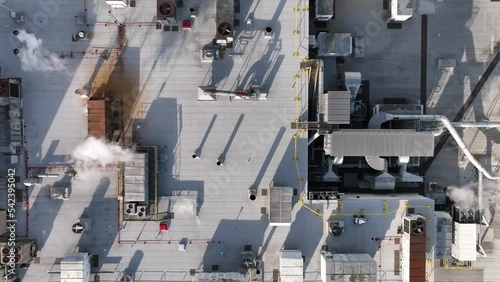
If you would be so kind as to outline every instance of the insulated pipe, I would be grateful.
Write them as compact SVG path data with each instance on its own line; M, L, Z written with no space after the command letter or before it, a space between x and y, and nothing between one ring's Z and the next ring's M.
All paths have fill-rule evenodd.
M470 122L451 122L451 123L453 127L468 128L499 128L500 126L500 122L480 122L476 123Z
M316 132L310 139L309 137L308 144L309 145L310 145L320 136L322 136L318 133L320 132Z
M480 213L480 220L483 220L481 219L482 215L482 211L483 207L482 208L483 188L483 174L480 170L478 173L478 209Z
M491 175L473 155L467 147L458 133L455 129L450 121L447 117L439 115L391 115L392 119L399 120L410 120L433 121L439 121L447 128L449 132L467 157L473 165L477 168L479 172L483 173L486 178L493 180L500 180L500 176L495 176Z

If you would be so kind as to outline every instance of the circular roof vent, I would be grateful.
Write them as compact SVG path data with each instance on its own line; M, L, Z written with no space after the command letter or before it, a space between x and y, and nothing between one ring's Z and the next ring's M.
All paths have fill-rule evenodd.
M253 265L253 261L249 258L244 258L242 261L242 267L247 268L247 269L252 267Z
M219 34L223 36L227 36L231 34L232 32L232 25L230 23L226 22L221 22L223 23L220 23L217 29Z
M165 3L161 5L160 5L159 9L159 13L165 16L170 16L173 10L171 3Z
M79 223L81 222L76 222L78 223L73 224L72 228L72 232L76 234L80 234L83 233L84 228L83 224Z

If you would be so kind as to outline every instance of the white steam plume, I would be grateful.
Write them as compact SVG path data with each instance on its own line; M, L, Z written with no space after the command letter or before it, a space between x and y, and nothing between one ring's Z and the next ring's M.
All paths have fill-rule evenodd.
M65 67L61 59L55 54L50 52L42 47L42 40L37 38L32 34L30 34L23 30L19 30L17 37L24 45L21 49L19 55L21 63L21 68L25 71L46 71L50 72L63 70Z
M461 187L452 186L448 187L446 194L454 203L458 207L465 210L476 209L478 204L477 189L477 183L471 183Z
M107 142L103 140L92 137L89 137L75 148L72 155L75 160L75 167L77 170L82 168L85 169L94 168L98 166L104 166L116 164L132 160L133 156L133 152L118 145Z

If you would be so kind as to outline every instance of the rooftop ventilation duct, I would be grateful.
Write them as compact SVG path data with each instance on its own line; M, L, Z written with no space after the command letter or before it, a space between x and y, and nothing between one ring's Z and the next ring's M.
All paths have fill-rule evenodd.
M423 178L414 174L407 172L407 165L409 161L410 157L408 156L401 156L399 157L398 158L398 165L400 165L399 175L400 179L401 182L410 183L421 183L423 182Z
M388 173L384 171L373 179L370 184L370 188L376 190L394 190L395 188L395 177Z
M373 115L369 121L368 126L369 129L380 129L382 124L390 120L392 120L392 115L388 114L384 112L380 112L374 115Z
M333 161L329 156L327 159L328 169L324 176L323 177L323 181L328 182L339 182L341 181L339 176L336 175L333 171L332 167L332 163L334 163L337 165L342 164L343 162L343 157L335 157L335 159Z
M166 20L170 18L175 18L175 5L173 1L171 0L157 0L157 20Z
M483 173L486 178L493 180L500 180L500 176L493 176L490 172L486 170L483 166L473 155L467 147L453 125L447 117L439 115L387 115L393 118L387 119L410 120L438 121L439 121L445 126L458 145L462 150L469 160L478 170L478 171Z
M368 165L372 168L379 171L383 171L385 168L386 164L386 160L380 157L376 156L366 156L365 159Z
M370 129L380 129L382 124L388 121L392 118L392 116L386 113L380 112L380 113L373 115L369 122L368 127ZM379 171L383 171L385 169L386 165L386 160L380 157L376 156L366 156L365 159L368 165L374 169Z

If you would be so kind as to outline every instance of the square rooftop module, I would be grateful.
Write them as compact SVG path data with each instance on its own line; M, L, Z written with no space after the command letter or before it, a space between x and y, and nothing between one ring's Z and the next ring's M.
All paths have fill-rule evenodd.
M116 212L118 208L117 193L117 171L113 169L107 171L95 170L88 174L78 175L76 180L64 175L63 168L53 169L49 172L60 177L44 178L40 185L29 189L30 204L29 209L29 237L36 240L37 253L40 263L31 265L22 281L35 281L44 276L39 273L45 273L51 269L59 271L60 267L59 261L67 253L79 251L93 253L99 256L101 263L106 263L109 250L117 238L118 224L118 216ZM69 199L67 200L50 198L50 191L51 187L63 187L68 189ZM81 234L73 233L72 226L79 221L85 229Z
M325 223L326 228L328 228L328 222L344 222L344 232L339 236L329 236L326 241L329 252L348 253L367 253L376 260L380 270L388 274L388 279L400 279L398 274L393 271L400 271L394 267L399 259L398 253L400 248L400 236L397 229L403 224L402 217L408 212L409 208L413 208L415 214L420 214L425 217L429 216L426 223L428 227L426 236L430 238L427 244L427 253L433 251L434 233L434 201L428 198L415 194L374 195L368 194L346 194L340 201L337 209L332 216L329 217ZM355 224L353 218L361 215L361 209L366 219L366 224Z
M261 234L245 243L225 231L222 239L231 241L229 252L236 256L245 245L264 246L264 235L269 235L268 220L262 219L261 208L267 206L268 199L259 195L255 201L248 200L248 189L268 188L272 180L277 185L298 189L300 177L307 183L307 140L302 136L295 141L289 122L307 113L307 72L300 72L300 63L307 54L308 11L301 9L294 11L296 1L241 1L239 11L233 15L241 24L234 28L232 47L219 54L219 60L209 63L202 62L200 50L211 43L216 36L216 1L183 1L183 6L175 10L177 21L192 20L192 29L169 33L155 27L156 0L137 1L134 8L112 9L103 1L64 2L50 13L43 12L45 4L31 0L10 3L9 9L23 12L28 24L15 26L42 40L42 46L63 64L38 67L24 64L11 50L19 47L21 56L28 53L23 44L9 31L0 45L5 76L23 78L28 166L55 166L71 162L73 149L88 136L87 118L84 114L85 101L75 94L76 89L105 86L114 96L128 90L136 100L124 100L123 105L143 127L135 131L136 142L143 146L156 145L160 148L158 196L169 196L175 190L198 191L199 217L184 219L178 212L169 226L169 233L158 237L158 223L144 224L128 224L120 233L126 247L111 243L118 237L117 230L116 175L109 176L110 184L97 210L104 213L103 219L95 223L101 234L92 233L82 242L71 233L71 227L98 194L100 177L72 182L70 200L57 204L48 197L48 188L30 190L30 235L37 239L41 248L39 264L28 269L22 281L36 281L58 275L47 274L56 258L62 258L66 252L82 249L100 254L101 270L113 272L101 275L101 279L115 280L121 271L146 271L140 278L158 281L164 277L165 265L169 265L169 279L177 281L191 279L182 272L199 268L200 263L215 264L204 260L206 245L187 243L185 252L179 253L175 244L169 245L167 240L174 242L186 239L211 240L220 228L220 220L229 218L253 222L258 228L249 229L249 234L257 229ZM216 101L198 102L197 95L198 86L207 86L223 91L248 91L252 88L268 94L266 100L234 100L221 96ZM280 249L287 234L282 234L265 245L270 250ZM268 263L264 271L269 273L278 268L278 257L269 252L276 262ZM3 25L14 26L7 12L0 16ZM71 38L80 31L87 33L84 39L74 43ZM301 0L298 7L308 7L308 1ZM190 7L197 11L196 19L191 17ZM200 159L191 158L195 150L199 152ZM294 161L295 145L297 149L297 170ZM223 159L223 166L216 166L217 159ZM235 222L235 229L246 224ZM245 20L249 15L252 19L248 25ZM156 240L161 244L146 244ZM64 212L70 205L74 210ZM117 27L122 24L120 35ZM272 32L264 32L268 26Z

